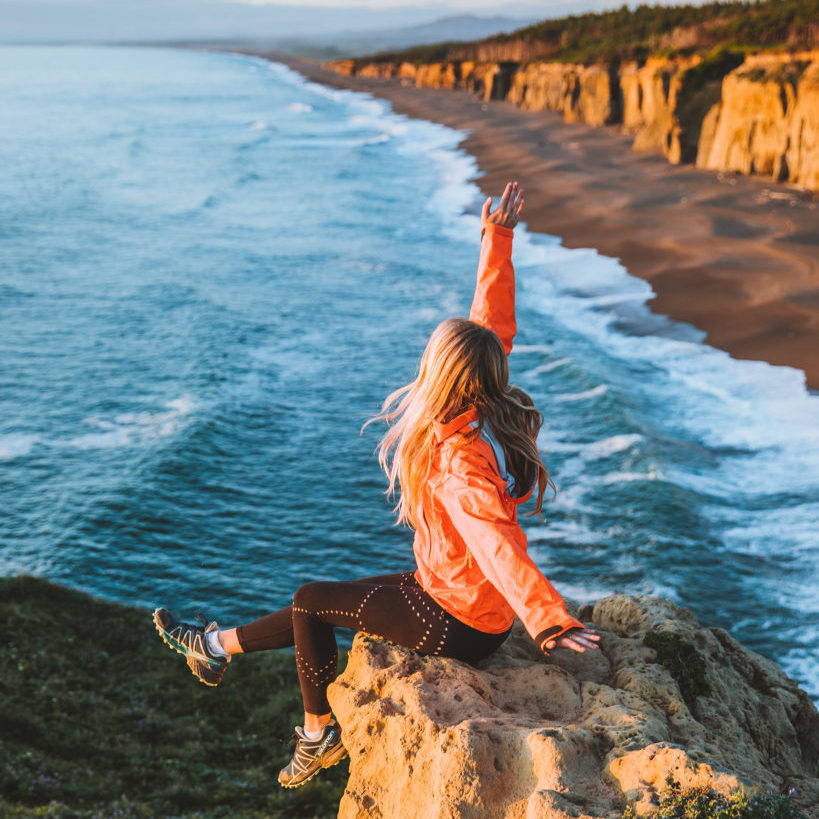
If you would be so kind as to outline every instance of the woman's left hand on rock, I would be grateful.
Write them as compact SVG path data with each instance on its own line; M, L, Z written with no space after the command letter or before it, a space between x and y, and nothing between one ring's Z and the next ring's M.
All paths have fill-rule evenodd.
M545 649L551 649L556 647L566 647L582 653L587 648L598 649L597 641L601 638L593 629L587 628L569 632L555 641L551 639L545 643Z

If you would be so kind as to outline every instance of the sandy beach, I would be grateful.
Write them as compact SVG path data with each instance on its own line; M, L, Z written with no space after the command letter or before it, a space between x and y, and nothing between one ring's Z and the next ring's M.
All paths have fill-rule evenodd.
M657 295L649 302L652 310L689 323L706 333L706 342L742 359L756 359L805 370L808 387L819 390L819 201L809 193L761 179L670 165L662 156L632 151L630 136L613 127L596 128L565 123L557 112L525 112L506 102L484 103L468 92L402 86L398 81L343 77L312 61L266 55L295 69L312 80L335 87L367 92L390 101L396 112L468 131L461 147L475 157L483 174L478 183L485 194L498 193L508 179L519 179L527 191L525 221L531 230L559 236L568 248L589 247L621 260L630 273L648 280Z

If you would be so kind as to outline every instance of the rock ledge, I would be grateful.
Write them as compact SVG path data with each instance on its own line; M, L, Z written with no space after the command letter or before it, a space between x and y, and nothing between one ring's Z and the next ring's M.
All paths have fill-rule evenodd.
M339 809L339 818L473 817L477 819L620 818L628 803L642 816L655 810L669 771L684 787L706 784L725 794L736 788L797 788L795 803L812 819L819 819L819 713L806 693L774 663L741 645L722 629L701 627L690 611L664 599L646 596L614 595L569 611L601 633L600 650L583 654L563 649L544 659L518 622L502 648L475 668L455 660L424 656L365 634L357 634L345 671L329 689L330 703L342 727L351 759L349 782ZM683 698L678 683L643 640L647 631L676 634L695 649L703 663L707 694Z

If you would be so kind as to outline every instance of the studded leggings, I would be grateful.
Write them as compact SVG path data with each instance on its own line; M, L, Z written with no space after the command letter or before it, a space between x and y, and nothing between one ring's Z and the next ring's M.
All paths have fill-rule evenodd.
M324 715L331 710L326 695L327 686L337 677L337 647L333 627L345 627L381 637L424 654L446 656L474 663L487 656L502 644L510 630L495 635L472 628L445 611L420 586L411 571L338 582L312 582L299 587L293 598L293 604L238 628L237 637L244 651L249 652L295 646L297 669L306 712Z

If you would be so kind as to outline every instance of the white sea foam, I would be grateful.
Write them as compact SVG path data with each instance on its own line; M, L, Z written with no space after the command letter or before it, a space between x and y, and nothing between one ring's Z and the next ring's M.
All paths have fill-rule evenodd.
M573 360L567 357L563 357L553 361L545 363L523 373L523 378L533 378L539 375L549 373L556 369L570 363Z
M517 356L523 354L537 353L546 354L551 354L554 349L553 345L531 344L515 344L512 351L512 356Z
M575 518L567 518L560 520L551 520L543 525L531 527L527 530L527 539L530 544L550 542L554 541L579 545L597 545L604 541L603 533L591 529L579 520ZM537 554L536 549L532 554Z
M593 388L575 393L559 393L551 396L552 400L559 402L566 402L581 401L597 397L604 394L609 390L606 384L601 384Z
M652 468L643 473L631 471L615 471L609 472L602 476L597 477L590 479L596 482L607 484L640 481L653 481L663 479L662 471Z
M600 599L616 593L614 589L586 584L574 584L561 581L557 583L559 593L566 598L579 605L589 603L593 603Z
M639 434L622 434L611 436L588 444L584 446L584 456L589 459L595 459L608 457L614 454L622 452L631 448L636 444L643 440L643 436Z
M10 460L27 455L35 445L41 441L41 436L36 434L10 433L0 437L0 460Z
M85 419L83 423L98 430L59 441L51 441L49 445L73 448L83 450L115 448L147 443L173 434L180 430L195 406L189 394L165 403L166 411L154 412L145 411L119 414L111 420L98 416L92 416Z
M307 103L297 101L290 103L286 106L286 110L292 113L300 114L303 113L309 113L314 110L313 106Z
M188 394L164 403L165 410L157 412L144 411L119 414L110 419L95 415L84 419L82 423L96 431L64 438L49 437L37 434L23 434L13 433L0 437L0 460L10 460L27 456L35 445L64 449L95 450L141 445L172 435L181 429L196 405Z

